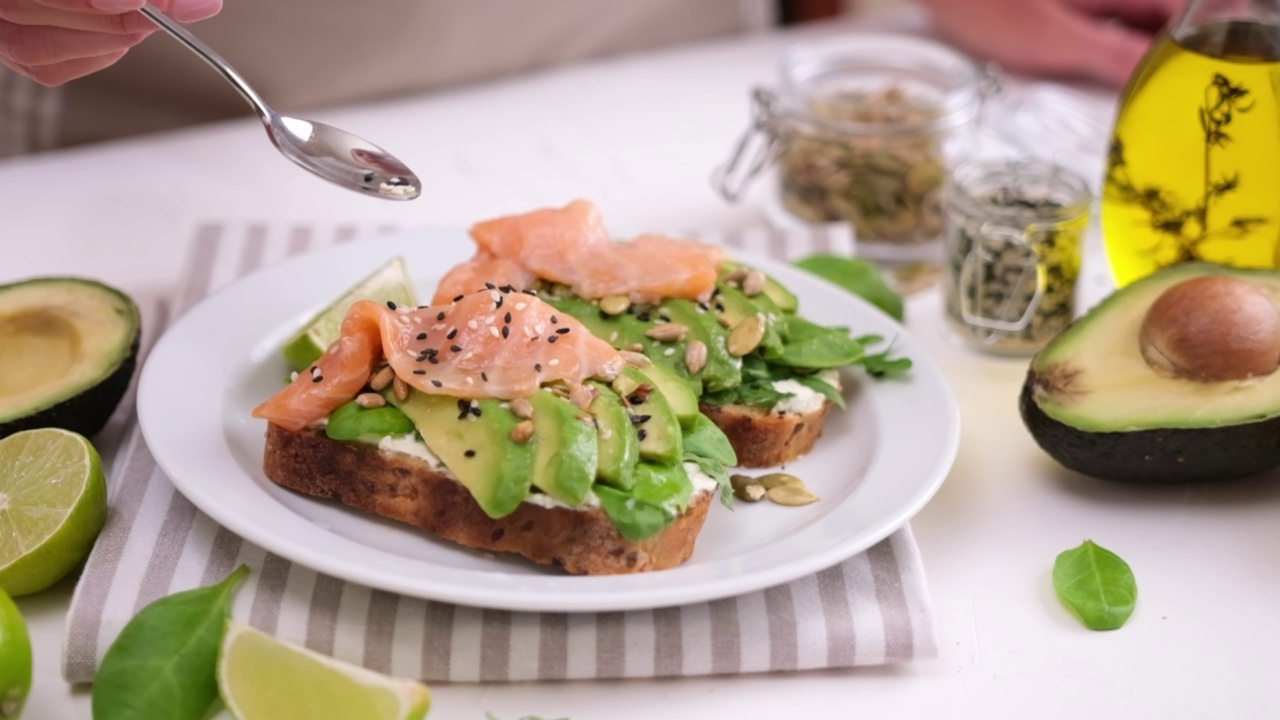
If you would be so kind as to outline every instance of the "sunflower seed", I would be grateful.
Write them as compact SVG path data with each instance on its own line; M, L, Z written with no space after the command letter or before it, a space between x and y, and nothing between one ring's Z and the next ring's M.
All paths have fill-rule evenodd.
M706 365L708 358L707 346L701 341L696 340L689 343L685 351L684 361L690 373L695 374L702 370Z
M517 398L509 402L510 409L516 416L526 420L533 416L533 409L530 401L524 398Z
M385 406L386 402L383 396L374 392L359 394L355 399L356 404L365 408L377 408Z
M626 364L635 367L641 368L649 366L652 362L648 357L640 353L629 351L620 351L620 354Z
M380 391L387 387L392 381L394 377L394 372L389 366L385 366L374 373L370 380L370 387L375 391Z
M394 397L395 397L397 401L403 402L408 399L410 387L403 379L396 375L393 380L392 384Z
M680 323L670 322L654 326L644 334L649 338L663 342L670 342L681 341L686 337L688 330L686 326Z
M751 297L757 296L763 291L766 281L766 277L762 272L753 270L745 275L742 284L742 291L746 296Z
M533 424L531 420L524 420L513 427L510 433L510 438L513 442L522 444L526 442L532 437L533 431Z

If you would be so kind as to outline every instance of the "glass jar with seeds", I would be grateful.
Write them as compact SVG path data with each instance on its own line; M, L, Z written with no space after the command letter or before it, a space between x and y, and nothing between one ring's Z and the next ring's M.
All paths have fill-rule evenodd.
M779 88L758 88L754 94L754 124L715 179L720 193L732 201L739 198L752 178L772 162L775 167L778 202L788 215L808 223L848 222L854 228L860 255L885 262L937 261L945 226L942 193L947 174L971 143L981 108L998 83L966 58L944 46L923 39L878 34L846 36L794 48L783 58Z
M980 350L1003 355L1031 355L1075 319L1075 286L1079 273L1084 235L1089 224L1091 195L1087 181L1057 165L1040 161L969 163L958 168L948 187L947 209L949 218L944 296L947 322L963 342Z

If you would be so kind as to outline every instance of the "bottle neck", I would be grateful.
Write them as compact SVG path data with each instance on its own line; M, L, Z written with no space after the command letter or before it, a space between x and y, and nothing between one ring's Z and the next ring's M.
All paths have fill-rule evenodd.
M1171 25L1171 32L1174 38L1180 39L1195 35L1207 27L1218 26L1225 26L1231 23L1251 23L1280 28L1280 0L1189 0L1181 14Z

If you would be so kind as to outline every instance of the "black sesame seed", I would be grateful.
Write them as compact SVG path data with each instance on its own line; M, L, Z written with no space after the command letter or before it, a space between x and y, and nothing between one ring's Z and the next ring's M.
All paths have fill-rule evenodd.
M468 411L464 409L460 413L457 418L457 420L463 420L467 419L469 415Z
M497 286L492 283L486 281L485 286L485 287L490 290L495 290Z
M571 329L568 327L560 327L555 332L562 335L569 333Z
M464 297L464 295L458 295L453 298L453 302L460 302Z
M721 303L716 303L715 308L716 312L724 312L725 310L725 306Z
M500 309L503 305L504 298L500 296L495 303L495 310Z
M645 402L645 398L637 394L627 398L628 402L632 405L641 405Z
M455 338L457 334L457 328L453 328L446 336L446 338L451 340Z
M458 409L465 412L469 410L471 405L469 400L465 399L458 399L456 402Z
M706 303L700 302L699 301L698 306L698 307L705 312L706 311L710 309L708 305Z
M314 375L312 378L313 383L318 383L322 381L324 376L320 375Z
M487 372L482 371L481 373L481 377L483 382L488 382Z
M462 351L462 347L457 345L451 345L450 348L451 351L457 353L455 352L460 352Z
M651 419L651 415L632 415L631 418L631 422L636 425L643 424Z
M468 449L464 452L464 456L470 458L475 456L476 452L473 450Z
M504 316L504 322L508 324L512 322L513 318L512 314L510 312L506 312Z
M427 333L423 332L421 333L420 333L416 336L417 340L421 341L422 340L426 340L428 336Z
M397 304L392 301L387 301L387 306L392 310L396 310L397 308Z
M639 429L637 435L639 440L644 441L647 436L647 431L644 429Z
M508 339L510 332L510 327L505 325L501 328L501 334L504 339Z
M602 310L598 313L601 320L608 320L612 317Z
M482 413L481 409L477 405L470 408L470 413L476 417L481 417Z
M542 367L541 363L535 363L534 368L536 372L540 372L542 371Z
M553 344L559 339L559 335L552 335L548 337L548 342Z
M427 358L428 362L431 364L438 364L439 360L436 356L432 355Z
M558 324L558 318L555 314L551 315L550 320L551 324Z
M514 291L514 287L509 284L507 285L502 285L499 289L503 294L510 293Z
M364 182L369 183L373 182L375 178L375 173L371 172L366 172L363 177Z
M438 321L442 321L445 319L446 315L447 314L443 311L439 311L436 317Z
M432 380L431 382L433 386L434 386L438 388L442 387L443 383L441 381L437 380Z
M649 322L651 318L650 314L647 312L642 312L637 315L637 319L643 322Z
M416 375L425 375L427 371L420 369L416 369L411 372Z

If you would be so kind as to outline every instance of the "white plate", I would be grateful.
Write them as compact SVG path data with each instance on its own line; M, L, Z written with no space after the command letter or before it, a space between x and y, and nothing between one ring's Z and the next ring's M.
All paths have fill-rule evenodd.
M956 404L943 376L916 343L886 316L848 293L784 265L744 255L742 259L774 275L798 295L804 315L818 322L851 326L857 332L895 337L895 348L916 363L909 379L874 381L846 372L848 412L832 411L815 451L786 469L806 480L822 501L802 508L739 503L733 513L714 502L692 558L678 569L626 576L574 577L520 560L460 548L406 525L286 490L271 483L261 471L265 423L250 417L251 408L280 388L288 369L279 352L284 341L313 313L392 255L403 255L423 298L429 298L441 273L473 252L463 232L421 231L332 248L267 268L224 289L184 315L156 345L142 373L137 404L142 431L158 463L187 498L217 522L251 542L292 561L339 578L406 595L473 606L518 611L610 611L668 606L727 597L776 585L822 570L872 546L908 521L938 489L954 459L960 431Z

